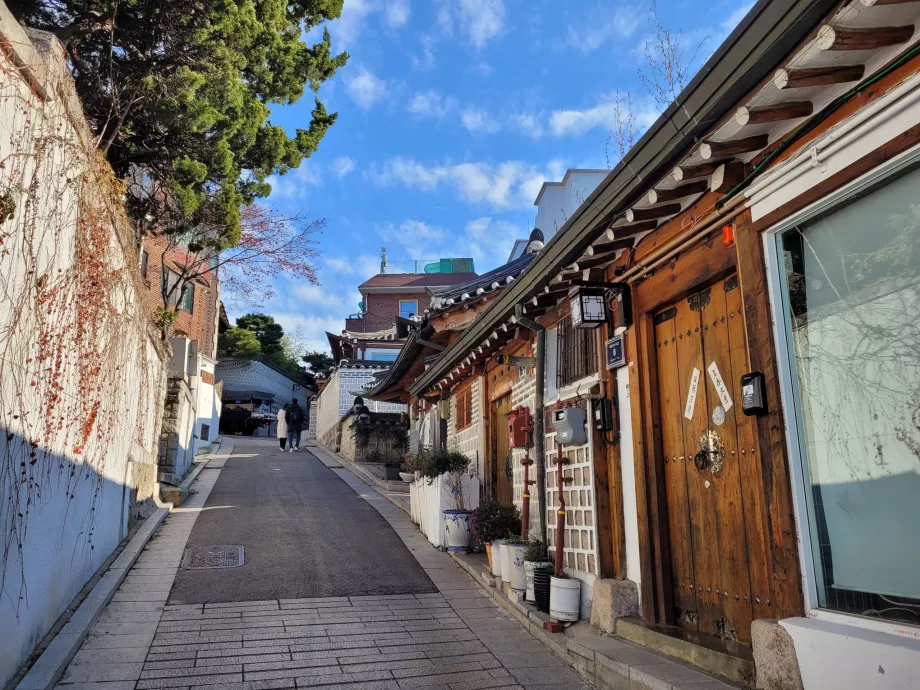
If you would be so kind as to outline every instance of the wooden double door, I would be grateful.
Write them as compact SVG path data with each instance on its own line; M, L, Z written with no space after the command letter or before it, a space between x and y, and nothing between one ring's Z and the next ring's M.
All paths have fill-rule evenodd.
M660 589L671 588L671 622L685 629L728 640L749 642L751 620L770 607L769 553L764 540L763 498L758 453L755 449L753 420L741 411L740 378L748 369L742 304L737 275L731 275L655 311L652 317L660 434L658 465L662 482L668 533L667 546L661 557L670 565Z

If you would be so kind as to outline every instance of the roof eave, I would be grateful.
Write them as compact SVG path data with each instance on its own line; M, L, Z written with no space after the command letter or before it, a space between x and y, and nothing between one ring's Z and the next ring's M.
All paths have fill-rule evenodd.
M759 0L675 100L560 229L519 279L505 290L409 389L419 396L436 383L460 358L513 313L515 305L546 284L562 267L575 261L592 241L598 221L623 210L638 197L734 105L778 64L839 1L835 0Z

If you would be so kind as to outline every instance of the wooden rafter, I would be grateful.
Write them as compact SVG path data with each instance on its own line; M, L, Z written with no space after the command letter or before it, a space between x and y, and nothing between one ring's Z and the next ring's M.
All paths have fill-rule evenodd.
M767 146L769 139L768 134L761 134L743 138L721 142L711 141L707 141L702 144L699 149L700 156L705 160L730 157L739 154L749 153L761 150Z
M817 37L817 47L825 51L872 50L904 43L910 39L914 32L914 27L910 25L890 27L857 28L835 27L826 24L819 29Z
M863 65L854 65L852 66L842 66L796 69L781 69L776 72L773 79L774 86L779 90L831 85L859 81L863 76L865 69Z
M653 205L669 201L672 201L706 192L708 188L705 180L699 180L668 189L652 189L647 196L648 202Z
M658 220L650 220L617 227L608 228L605 233L606 239L610 241L632 237L636 235L656 229L658 225Z
M614 252L618 250L632 248L634 241L632 238L623 238L607 242L601 242L589 247L586 253L588 256L592 256ZM579 260L579 264L583 263Z
M672 216L680 212L681 208L681 204L666 204L666 205L640 209L628 209L624 214L627 221L631 223L638 221L652 220L664 218Z
M774 104L766 106L742 106L736 111L734 119L741 126L778 122L806 117L811 115L813 111L813 103L806 101Z
M672 176L675 181L679 182L692 179L707 177L712 174L717 167L726 161L708 161L697 165L680 165L674 168L672 172Z
M743 163L735 161L725 164L719 166L713 173L710 180L710 191L718 193L725 193L738 184L744 179L745 173Z

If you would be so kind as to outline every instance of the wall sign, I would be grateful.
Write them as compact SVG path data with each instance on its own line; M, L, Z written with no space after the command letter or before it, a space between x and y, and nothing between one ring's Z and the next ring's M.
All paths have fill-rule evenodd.
M700 378L701 374L700 370L694 367L692 373L684 413L685 419L692 420L694 412L695 402L697 397Z
M612 369L624 366L626 362L625 353L625 346L624 337L622 334L611 338L606 342L605 352L606 350L606 363L607 369Z
M707 370L711 379L717 394L722 404L722 406L726 412L732 407L733 403L730 394L714 360L710 365Z

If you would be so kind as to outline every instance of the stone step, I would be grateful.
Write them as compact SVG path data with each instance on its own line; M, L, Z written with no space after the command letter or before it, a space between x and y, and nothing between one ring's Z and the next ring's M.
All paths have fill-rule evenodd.
M706 635L690 632L676 626L650 624L638 618L627 617L616 620L616 636L646 648L683 661L711 673L748 687L754 687L755 671L753 656L750 646L741 643L719 639Z

